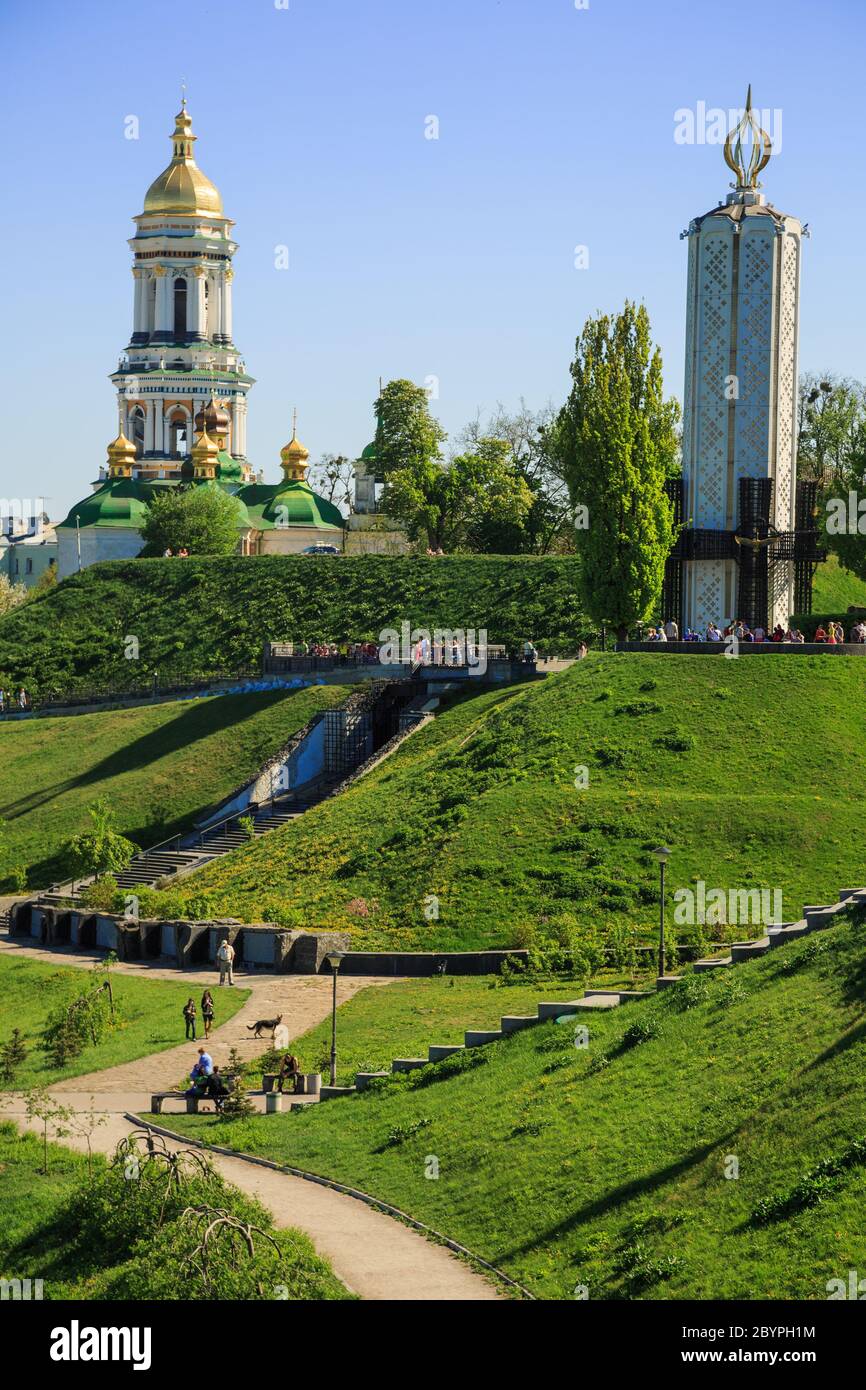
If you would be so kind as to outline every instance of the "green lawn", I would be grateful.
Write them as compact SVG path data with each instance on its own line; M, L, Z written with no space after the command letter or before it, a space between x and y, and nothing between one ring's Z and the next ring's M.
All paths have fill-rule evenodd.
M119 829L143 849L183 829L244 781L318 711L345 700L347 688L312 687L302 690L216 698L0 724L0 762L4 771L0 808L0 881L17 865L27 866L29 887L45 887L63 874L58 853L66 840L85 827L87 808L102 796L111 804Z
M9 1121L0 1121L0 1279L41 1280L44 1300L100 1300L180 1299L203 1305L216 1299L237 1300L289 1299L342 1300L350 1297L305 1235L295 1229L276 1231L269 1212L214 1175L191 1177L191 1169L179 1169L180 1189L168 1187L165 1167L144 1161L138 1175L123 1164L110 1167L100 1155L94 1156L92 1177L85 1157L55 1143L48 1143L48 1173L44 1171L42 1137L20 1132ZM214 1248L218 1288L204 1287L196 1266L186 1263L198 1240L193 1226L181 1216L185 1207L207 1202L273 1236L274 1246L260 1234L254 1235L256 1263L253 1268L240 1252Z
M560 675L525 686L481 694L443 711L367 777L287 827L198 871L162 901L166 915L178 915L193 898L198 912L349 931L356 944L444 949L523 943L568 915L607 938L635 931L649 941L656 930L657 868L648 851L663 840L674 848L667 875L671 894L702 879L709 888L779 888L784 920L799 918L804 903L835 898L838 887L863 880L860 808L851 790L866 780L866 756L861 713L866 697L866 662L850 658L783 656L729 660L714 656L612 654L592 656ZM581 766L588 770L588 786L574 785ZM728 932L736 938L756 934L741 925ZM437 916L427 919L432 895Z
M537 983L502 984L500 976L405 980L362 990L338 1009L338 1084L353 1084L356 1071L390 1070L393 1058L426 1056L429 1044L462 1044L466 1028L498 1029L502 1014L534 1014L539 1000L569 1000L583 995L584 979L545 979ZM292 1042L292 1051L299 1056L303 1070L328 1072L330 1052L330 1018ZM593 977L592 986L624 989L649 987L648 975L628 975L610 970ZM261 1058L245 1066L251 1084L259 1085L264 1064Z
M812 608L814 613L843 613L850 605L866 607L866 583L855 575L841 567L836 556L831 554L826 562L819 565L814 579Z
M0 1043L6 1042L15 1026L21 1030L29 1053L11 1089L19 1090L34 1086L49 1085L66 1078L93 1072L176 1046L184 1041L182 1010L191 992L188 984L153 980L102 969L63 968L5 954L0 959L0 995L3 1001L0 1017ZM50 1066L38 1043L48 1014L60 1004L73 1000L82 991L103 982L109 972L119 1021L116 1029L60 1069ZM229 1020L250 995L248 990L223 991L218 998L215 1027Z
M650 1000L588 1018L589 1047L576 1047L574 1024L549 1023L350 1098L296 1112L228 1124L208 1117L172 1117L172 1127L199 1138L257 1153L361 1187L465 1244L544 1298L570 1300L583 1284L592 1299L826 1299L828 1281L866 1267L866 1168L861 1161L823 1179L812 1170L866 1135L866 924L848 922L713 977L699 976ZM789 1204L765 1225L752 1218L758 1202L781 1195ZM341 1032L359 1052L364 1040L341 1010ZM378 1046L377 1025L368 1030L371 1050Z

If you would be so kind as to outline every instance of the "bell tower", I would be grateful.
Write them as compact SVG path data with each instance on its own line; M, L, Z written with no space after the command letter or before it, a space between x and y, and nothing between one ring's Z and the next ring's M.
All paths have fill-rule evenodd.
M253 472L246 458L247 393L254 383L234 343L232 319L233 256L238 248L218 190L199 168L194 157L195 136L185 98L175 120L171 161L148 189L132 240L134 300L130 339L111 378L117 390L122 432L135 445L135 475L142 480L179 479L192 451L196 418L212 399L220 402L229 422L220 446L230 455L240 482L250 481Z

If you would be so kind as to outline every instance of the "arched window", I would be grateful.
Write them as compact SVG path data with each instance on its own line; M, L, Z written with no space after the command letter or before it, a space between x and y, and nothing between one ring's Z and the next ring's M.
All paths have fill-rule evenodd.
M174 339L185 339L187 332L187 284L184 278L180 277L174 280Z
M189 452L189 434L187 417L184 412L177 410L169 418L168 427L169 455L173 458L185 458Z
M144 450L145 424L145 414L142 406L137 406L130 414L131 442L135 444L137 458L141 456Z

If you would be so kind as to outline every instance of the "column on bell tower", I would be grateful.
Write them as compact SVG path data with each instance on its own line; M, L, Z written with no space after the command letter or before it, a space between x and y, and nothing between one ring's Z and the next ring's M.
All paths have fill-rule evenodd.
M154 331L152 337L153 343L162 343L171 342L173 338L172 312L173 308L171 293L173 278L168 272L166 267L162 265L156 265L153 272L156 279L156 298Z

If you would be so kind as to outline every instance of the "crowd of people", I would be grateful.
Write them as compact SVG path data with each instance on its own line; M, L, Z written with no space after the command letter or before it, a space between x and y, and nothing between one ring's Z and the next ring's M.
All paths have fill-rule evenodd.
M20 687L16 695L0 687L0 716L15 709L23 712L31 708L30 696L24 687Z
M799 644L805 643L806 638L798 628L778 624L770 631L759 624L752 629L740 619L720 628L714 621L708 624L703 634L687 626L681 636L679 626L674 620L670 620L659 628L651 627L643 640L650 642L728 642L732 639L739 641L759 643L764 642ZM812 640L813 642L833 645L846 643L844 628L840 622L829 620L825 626L819 622ZM866 642L866 621L861 620L854 624L847 640L854 644Z

